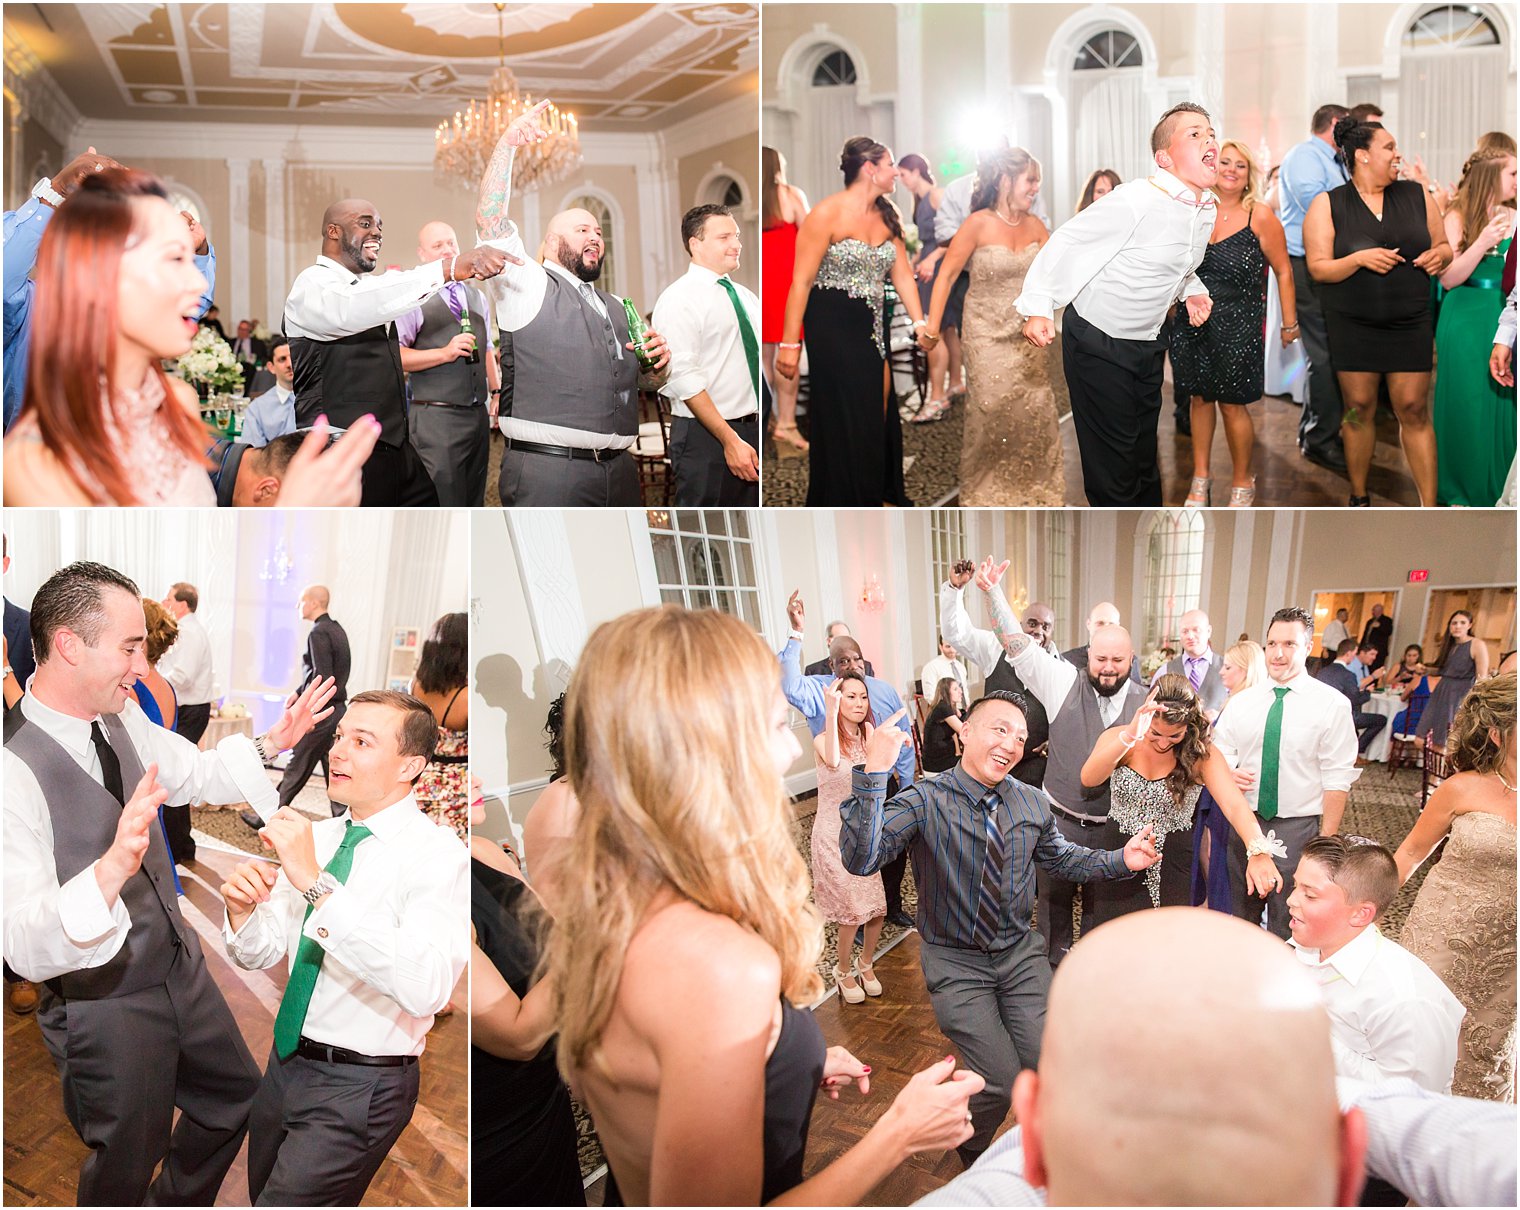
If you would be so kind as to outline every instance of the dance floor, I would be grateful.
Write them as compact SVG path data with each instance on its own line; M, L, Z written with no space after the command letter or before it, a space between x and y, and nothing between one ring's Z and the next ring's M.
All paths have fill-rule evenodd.
M1297 452L1297 430L1301 410L1285 398L1267 397L1250 407L1258 435L1253 463L1257 482L1256 507L1345 506L1349 492L1348 479L1309 462ZM959 401L942 420L923 425L904 424L904 457L912 460L905 473L906 492L916 505L941 507L958 505L959 465L964 407ZM1397 422L1385 411L1378 416L1378 440L1368 486L1375 506L1416 506L1419 500L1399 449ZM1184 504L1192 474L1191 439L1177 431L1172 412L1171 387L1168 381L1158 432L1160 465L1164 503L1172 508ZM796 506L804 503L807 489L807 457L792 457L790 448L777 453L774 441L768 441L764 452L763 497L766 506ZM1068 416L1061 421L1067 505L1086 506L1075 431ZM1222 426L1216 432L1210 468L1215 481L1213 504L1227 505L1231 468ZM805 416L799 423L806 432Z
M467 1187L468 1024L464 1012L457 1010L434 1025L421 1064L421 1092L413 1118L368 1189L364 1206L464 1206ZM87 1152L64 1115L57 1075L34 1019L4 1011L4 1204L75 1206L78 1169ZM220 938L222 904L217 888L241 858L232 845L220 845L204 829L197 834L197 861L181 868L182 912L199 934L211 974L232 1008L251 1052L262 1068L270 1052L274 1019L286 979L285 965L265 971L244 971L229 962ZM218 1197L218 1206L248 1206L245 1143ZM325 801L315 780L296 805L309 808L308 799ZM465 982L461 980L454 1002L464 1004ZM219 812L231 830L237 818L230 812Z

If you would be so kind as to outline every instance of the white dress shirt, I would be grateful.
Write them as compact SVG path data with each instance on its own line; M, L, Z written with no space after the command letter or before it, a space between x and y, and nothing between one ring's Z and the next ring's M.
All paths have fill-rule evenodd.
M284 310L285 332L288 337L333 341L395 320L420 306L443 286L444 259L409 269L359 276L326 255L319 255L315 264L303 270L292 285Z
M1195 272L1207 250L1216 215L1214 193L1205 190L1201 204L1177 177L1158 167L1150 178L1125 182L1059 227L1034 258L1014 307L1022 316L1053 319L1055 309L1072 303L1084 319L1113 338L1137 340L1155 340L1173 302L1208 292Z
M355 846L349 877L305 919L307 904L282 871L268 902L259 905L236 933L224 919L224 939L233 961L247 969L265 969L284 959L293 966L302 935L316 941L325 952L301 1033L310 1040L370 1055L421 1055L436 1013L448 1003L469 953L468 852L451 829L433 824L410 794L362 822L373 834ZM336 853L350 817L347 811L341 816L312 824L316 861L324 867Z
M1326 792L1347 791L1361 774L1356 767L1357 737L1348 700L1343 694L1304 671L1287 684L1280 738L1278 776L1278 816L1287 818L1323 815L1323 796ZM1266 718L1275 698L1277 683L1269 679L1236 693L1214 727L1213 742L1232 767L1258 774L1258 782L1242 792L1252 808L1256 810Z
M923 694L927 698L932 699L941 680L951 676L960 683L964 703L967 699L967 671L965 666L960 660L948 659L941 655L936 655L922 667L920 678Z
M973 172L949 182L942 191L940 205L936 211L933 235L942 244L948 244L970 213L970 204L977 175Z
M1337 1073L1374 1083L1398 1077L1410 1077L1421 1087L1440 1094L1450 1092L1464 1007L1439 978L1422 961L1371 926L1323 962L1317 949L1305 948L1290 940L1297 956L1318 984L1331 1021L1331 1042Z
M1322 637L1322 647L1334 655L1340 643L1350 637L1346 625L1337 618L1326 625Z
M1004 650L994 631L974 628L964 604L965 587L958 588L947 581L942 584L940 592L940 625L943 638L972 664L978 668L983 679L993 672ZM1036 644L1036 649L1059 661L1059 652Z
M54 839L49 808L34 773L20 758L7 750L4 756L4 951L7 960L21 977L40 982L73 971L103 966L118 954L131 928L129 913L120 898L108 908L96 880L94 862L60 887L53 850ZM167 804L247 802L264 818L278 808L278 796L250 739L237 734L224 738L214 750L202 752L185 739L150 721L135 701L129 698L120 716L142 764L158 763L157 781L168 791ZM91 740L91 720L78 719L45 706L28 692L18 704L25 718L57 741L92 779L104 786L99 760ZM149 842L163 843L156 825ZM129 797L136 786L125 785Z
M1501 312L1493 341L1495 345L1504 345L1513 349L1517 342L1517 291L1520 287L1512 287Z
M599 315L611 321L604 303L596 290L554 261L540 262L529 255L515 223L509 222L503 238L480 241L524 261L521 266L508 262L502 273L478 284L492 301L499 329L509 333L524 329L535 319L542 307L548 284L547 273L554 272L575 287ZM626 449L636 444L637 436L593 432L575 428L525 420L512 416L501 416L497 424L503 435L513 439L572 448L597 449ZM616 351L620 359L627 355L620 345Z
M194 612L188 612L178 623L178 633L174 644L158 663L157 670L174 687L179 705L194 705L211 702L216 696L213 662L209 636Z
M667 287L657 300L652 315L652 327L666 339L671 351L670 375L661 393L671 400L673 416L693 417L693 413L685 401L706 390L722 419L729 421L756 416L759 404L736 312L730 297L720 282L727 278L693 262L686 274ZM756 295L740 284L731 282L748 317L758 346L760 327L760 303Z

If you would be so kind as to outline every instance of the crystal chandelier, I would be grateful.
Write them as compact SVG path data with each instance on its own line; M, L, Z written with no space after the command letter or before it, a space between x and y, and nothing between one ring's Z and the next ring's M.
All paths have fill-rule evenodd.
M508 126L536 103L530 94L520 94L514 74L506 67L503 19L505 3L495 3L498 20L499 65L492 77L485 102L471 101L465 111L456 111L451 121L440 122L435 134L435 174L441 183L472 192L477 191L496 146ZM512 173L513 190L526 190L562 178L581 163L577 118L551 104L538 121L551 134L547 140L516 148Z

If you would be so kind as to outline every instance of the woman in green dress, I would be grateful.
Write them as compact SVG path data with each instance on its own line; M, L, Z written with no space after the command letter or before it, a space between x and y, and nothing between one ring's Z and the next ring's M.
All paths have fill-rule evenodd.
M1437 366L1434 411L1439 473L1438 502L1447 505L1491 508L1499 498L1516 449L1515 387L1501 387L1488 374L1488 359L1504 298L1500 288L1504 259L1515 233L1516 157L1510 153L1474 163L1444 220L1448 238L1457 255L1439 280L1448 291L1442 303L1436 333Z

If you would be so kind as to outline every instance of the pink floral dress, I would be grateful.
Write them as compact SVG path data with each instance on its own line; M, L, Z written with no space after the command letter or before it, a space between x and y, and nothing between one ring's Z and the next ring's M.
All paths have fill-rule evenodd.
M843 865L839 843L841 827L840 804L851 795L851 771L853 765L863 761L865 754L863 741L849 747L842 747L838 768L832 770L815 754L817 777L817 809L812 833L811 856L815 903L826 920L849 926L860 925L886 913L885 893L880 875L875 873L862 877L850 874Z

